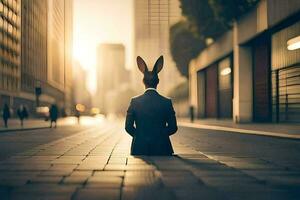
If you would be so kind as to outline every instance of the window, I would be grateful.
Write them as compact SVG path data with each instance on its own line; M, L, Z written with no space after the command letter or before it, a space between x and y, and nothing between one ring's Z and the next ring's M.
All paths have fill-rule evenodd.
M2 2L0 0L0 13L3 12L4 7Z

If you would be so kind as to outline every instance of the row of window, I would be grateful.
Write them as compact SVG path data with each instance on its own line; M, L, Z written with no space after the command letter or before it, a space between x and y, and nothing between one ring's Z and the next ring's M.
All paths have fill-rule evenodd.
M5 53L11 54L11 56L19 57L18 56L20 55L19 50L20 52L20 46L18 42L17 44L13 42L10 39L3 37L2 38L0 33L0 45L3 50L7 52Z
M2 12L0 9L0 16L7 21L13 26L19 28L20 26L20 20L21 20L20 16L16 14L11 11L9 11L5 6Z
M1 29L8 33L12 35L13 37L18 38L20 34L19 27L15 26L8 21L7 18L6 18L2 16L1 18L0 16L0 29Z
M0 56L3 62L10 64L8 65L16 66L14 65L18 66L19 64L19 58L20 58L19 54L12 54L10 50L9 50L4 46L0 43Z
M2 7L2 9L6 8L10 11L17 15L19 14L20 10L20 0L0 0L0 12Z
M3 90L13 91L17 91L19 86L19 78L14 76L9 75L2 73L0 73L0 88Z
M12 75L18 76L19 60L17 63L13 62L9 61L11 60L6 60L6 59L2 57L2 59L0 56L0 61L1 67L0 72L4 72Z

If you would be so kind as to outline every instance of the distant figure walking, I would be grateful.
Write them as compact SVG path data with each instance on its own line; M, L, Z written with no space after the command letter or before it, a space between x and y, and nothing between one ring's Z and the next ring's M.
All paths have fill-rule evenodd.
M52 128L52 124L54 121L55 125L55 129L57 126L58 110L58 109L57 105L53 104L52 103L50 110L49 109L50 123L50 128Z
M81 115L79 110L75 109L75 116L77 119L77 123L80 124L80 117Z
M20 120L21 125L23 128L24 119L28 117L28 113L26 107L23 106L23 105L19 105L21 106L17 109L17 114Z
M190 120L193 124L194 121L194 107L192 104L189 108Z
M5 127L7 128L8 126L8 120L10 117L10 109L8 105L6 104L4 104L3 113L2 115Z
M127 113L125 125L126 130L133 138L131 148L131 155L163 155L168 156L173 154L173 149L169 137L177 131L177 124L175 114L171 100L159 94L156 89L159 82L158 73L163 69L163 56L160 56L156 62L152 71L149 71L146 64L142 58L138 56L137 59L137 64L139 69L144 75L143 82L145 86L146 90L142 95L132 98Z

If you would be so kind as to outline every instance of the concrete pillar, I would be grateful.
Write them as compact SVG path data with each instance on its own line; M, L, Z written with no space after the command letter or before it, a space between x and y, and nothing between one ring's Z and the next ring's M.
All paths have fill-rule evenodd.
M253 112L253 90L252 85L253 87L252 70L252 54L251 47L247 46L243 46L239 44L238 39L239 38L238 31L238 27L235 22L233 30L234 63L233 67L234 75L234 86L233 109L233 119L235 123L252 122Z

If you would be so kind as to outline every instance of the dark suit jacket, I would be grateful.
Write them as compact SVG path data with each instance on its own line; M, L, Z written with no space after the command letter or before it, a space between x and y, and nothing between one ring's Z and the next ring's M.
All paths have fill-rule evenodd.
M131 155L172 155L173 149L170 141L169 136L173 134L177 131L177 124L174 110L172 104L171 100L160 95L157 91L153 90L148 90L143 94L133 98L130 103L127 113L126 119L125 126L126 131L133 137L131 148Z

